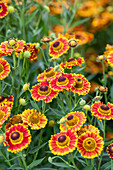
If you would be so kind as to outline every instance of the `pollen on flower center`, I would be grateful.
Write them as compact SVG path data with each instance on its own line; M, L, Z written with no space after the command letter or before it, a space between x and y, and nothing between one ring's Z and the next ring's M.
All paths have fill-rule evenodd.
M42 91L47 91L48 90L48 86L44 85L42 85L42 87L41 85L39 89Z
M36 124L40 122L39 121L40 119L38 114L36 113L34 113L30 115L29 120L32 124Z
M66 77L62 76L61 75L58 79L58 82L62 82L66 80Z
M56 41L53 45L53 47L58 47L60 43L61 42Z
M11 135L11 139L13 140L17 140L20 136L20 133L18 132L13 132Z
M105 105L101 105L100 108L103 110L107 110L105 111L109 110L109 106Z
M6 46L10 49L14 49L12 48L17 46L17 40L15 39L11 39L8 41L8 45Z
M97 146L96 142L93 138L89 137L90 138L86 138L83 142L83 146L86 151L93 152L91 151L95 150L96 146Z
M1 110L0 111L0 120L2 120L5 114L5 112Z
M75 88L79 88L78 89L83 87L83 80L79 78L78 79L77 77L76 82Z
M1 72L5 69L4 68L2 64L0 64L0 73L3 73Z
M71 115L67 117L67 120L69 120L73 119L73 115Z
M60 137L59 135L58 142L64 142L66 140L66 136L65 135L61 135Z
M47 78L50 78L54 76L55 75L55 71L54 73L53 68L48 68L47 71L46 69L44 73Z
M70 58L66 61L69 62L76 60L73 58Z
M109 148L110 153L113 155L113 147L112 144Z

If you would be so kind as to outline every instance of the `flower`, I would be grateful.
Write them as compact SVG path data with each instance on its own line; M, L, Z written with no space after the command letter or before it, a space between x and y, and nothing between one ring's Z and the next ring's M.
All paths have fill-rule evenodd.
M50 56L53 57L58 57L62 55L67 52L67 51L69 48L68 43L68 39L64 37L64 36L60 34L57 39L53 40L55 41L50 42L49 53Z
M53 98L57 98L56 97L58 94L58 92L51 89L48 82L46 81L45 81L41 82L41 83L36 85L32 87L31 91L31 95L34 100L38 101L43 100L48 103L52 101Z
M23 150L23 149L27 148L31 141L31 136L30 132L24 125L20 124L16 124L16 125L10 127L8 131L6 133L5 131L7 145L9 146L7 150L13 153L16 153Z
M45 43L49 43L51 40L51 38L46 36L44 36L41 40L41 42Z
M107 56L107 61L110 66L113 67L113 51L109 52L109 54Z
M80 95L84 95L88 93L89 93L90 89L90 83L83 75L79 74L75 74L73 75L75 79L75 86L72 87L71 90L74 94L78 93Z
M1 43L0 48L0 53L1 51L6 55L8 55L6 54L11 55L14 50L15 52L15 53L18 57L18 53L22 53L23 52L24 44L25 46L25 41L21 40L11 39L9 41L5 41Z
M7 119L10 115L10 111L9 107L5 106L1 106L0 104L0 129L1 127L1 126Z
M8 14L7 5L6 3L0 2L0 18L3 18Z
M67 127L68 131L70 129L76 131L80 129L82 125L86 122L86 117L84 113L85 112L74 111L76 112L71 112L69 113L64 117L63 118L68 120L64 123L66 124L64 125L65 124L60 124L60 130L62 131L66 131L66 128ZM65 128L65 125L66 125L66 126Z
M22 113L22 118L23 122L27 123L30 127L31 125L31 129L37 129L37 130L45 127L47 123L47 119L45 115L43 114L40 113L42 112L38 112L34 109L30 109L32 110L28 109L26 110Z
M110 158L113 160L113 143L112 143L109 145L108 146L106 150Z
M72 48L76 47L78 45L78 41L77 41L74 39L70 39L68 45Z
M67 63L62 63L60 64L60 68L66 69L65 68L71 69L73 66L81 66L81 64L85 62L83 57L79 57L78 59L70 58L65 62Z
M82 156L85 158L94 159L92 158L98 157L103 149L104 143L103 138L101 136L94 132L89 132L89 131L85 133L84 133L78 137L77 148L77 150L81 153L81 157Z
M103 119L107 119L108 120L113 119L113 104L109 103L109 101L106 105L102 103L101 102L100 100L99 102L95 102L92 106L92 108L91 113L95 116L99 118L100 120Z
M3 80L4 79L9 75L10 71L10 67L9 63L5 60L6 59L0 58L0 80Z
M67 154L71 152L73 152L73 150L75 150L76 145L77 141L77 137L76 133L71 131L71 130L66 131L68 132L61 132L51 136L51 139L49 141L49 147L51 151L54 155L60 155L62 156Z
M24 52L27 51L31 52L30 53L29 60L31 61L35 61L37 59L37 55L39 51L39 48L36 48L37 44L38 43L26 43L28 44L24 45Z
M70 74L62 73L62 75L58 77L57 77L54 79L50 81L50 86L53 90L58 91L63 91L65 89L66 90L70 90L71 87L74 86L75 82L75 80L73 76L73 74Z
M84 127L80 129L77 133L78 137L79 136L82 134L87 132L88 131L93 132L99 134L100 133L99 129L92 125L84 125Z
M10 107L11 110L13 105L13 100L14 100L13 96L6 97L2 96L0 96L0 105L4 105Z
M46 69L43 73L39 74L37 78L38 81L41 82L45 80L49 81L54 79L54 78L59 76L60 74L61 76L61 72L57 70L56 72L53 67L49 67L51 68Z
M27 127L28 126L26 122L25 124L22 119L22 114L16 114L18 115L14 115L13 118L12 116L6 125L5 127L7 131L12 125L13 125L21 123L22 124L26 126Z

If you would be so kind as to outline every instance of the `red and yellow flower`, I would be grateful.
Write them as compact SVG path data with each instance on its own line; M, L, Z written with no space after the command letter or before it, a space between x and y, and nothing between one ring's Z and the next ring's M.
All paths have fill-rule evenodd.
M13 153L16 153L23 150L23 149L27 148L31 141L31 136L30 132L25 126L21 124L16 124L18 125L11 126L7 132L5 133L6 137L6 142L8 142L4 144L9 146L7 150Z
M45 115L40 113L41 112L38 112L34 109L29 109L25 110L22 114L22 118L23 122L27 123L30 127L31 125L31 129L37 129L37 130L45 127L47 123L47 119Z
M74 66L80 66L81 68L81 64L85 62L83 57L79 57L78 59L70 58L65 62L67 63L62 63L61 62L60 67L64 69L66 68L70 69Z
M68 39L64 37L64 36L60 34L57 39L53 40L55 41L50 42L49 53L50 56L53 57L58 57L62 55L67 52L68 48L69 50Z
M101 102L100 100L99 102L95 102L92 106L92 108L91 113L95 116L99 118L100 120L105 119L109 120L112 119L113 119L113 104L109 103L109 101L106 105L102 103Z
M102 137L96 133L95 132L91 132L87 131L89 132L84 133L78 137L77 148L77 150L81 153L81 157L82 156L85 158L94 159L92 158L98 157L101 153L102 149L103 151L104 142Z
M49 81L54 79L54 78L59 76L60 74L61 76L61 72L57 70L58 71L54 71L54 69L55 68L51 67L47 69L43 72L44 73L39 74L37 78L38 81L41 82L45 80Z
M9 63L5 60L6 59L0 58L0 80L3 80L4 79L9 75L10 71L10 67Z
M65 117L62 117L67 120L65 123L65 125L64 124L60 124L60 130L62 131L66 131L66 128L67 126L67 130L72 129L70 130L76 131L80 129L82 125L86 122L86 117L84 113L85 112L74 111L76 112L72 112L68 113ZM66 127L64 126L66 125Z
M73 34L75 34L75 40L79 41L78 42L78 45L82 45L88 43L93 40L94 36L92 33L81 31L77 31Z
M80 129L77 133L78 137L79 136L82 134L87 132L88 131L93 132L99 134L100 134L100 133L99 129L92 125L84 125L84 127Z
M62 73L62 75L58 77L57 77L54 79L50 81L50 86L53 90L58 91L63 91L65 89L66 90L70 90L73 85L74 87L75 81L75 79L73 75L72 74Z
M113 143L109 145L108 146L106 150L110 158L113 160Z
M5 106L1 106L0 104L0 129L2 125L7 119L10 115L10 111L9 107Z
M71 131L71 130L66 131L68 132L61 132L51 136L51 139L49 141L49 145L51 152L55 155L60 155L62 156L74 151L77 143L77 137L76 133Z
M80 95L84 95L89 93L90 89L90 83L83 75L79 74L74 74L75 81L75 85L71 88L71 90L74 94L78 93Z
M7 54L10 55L11 55L14 50L15 52L15 54L18 55L18 53L22 53L24 48L25 43L26 42L22 40L10 39L9 41L5 41L1 43L0 48L0 53L2 50L3 53L7 55Z
M55 99L58 94L58 92L51 89L48 82L46 81L45 81L41 82L41 83L36 85L32 87L31 91L31 95L34 100L38 101L43 100L47 103L51 102L54 97Z
M6 97L2 96L0 96L0 105L4 105L10 107L11 110L13 105L13 100L14 100L13 96Z
M7 5L6 3L0 2L0 18L3 18L8 14Z
M37 59L37 55L39 52L39 48L36 48L37 43L26 43L28 44L24 45L24 50L22 51L29 51L31 55L30 54L29 60L31 61L35 61Z

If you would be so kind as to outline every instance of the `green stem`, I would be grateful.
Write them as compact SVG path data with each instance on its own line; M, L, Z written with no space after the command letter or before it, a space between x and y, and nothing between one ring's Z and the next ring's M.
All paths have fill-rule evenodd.
M74 161L74 158L72 152L71 155L71 161L75 169L75 170L79 170L76 165Z
M113 165L112 164L113 160L111 158L111 170L113 170Z
M73 58L74 54L74 48L72 46L71 51L71 58Z
M21 77L20 64L20 54L18 57L18 66L17 66L19 74L19 79L17 91L16 97L16 101L15 106L19 105L18 104L18 97L21 83Z
M24 157L22 153L21 152L21 156L25 169L26 170L28 170L26 162Z
M23 38L26 42L25 28L25 15L24 17L25 9L25 3L23 2L22 8L21 17L22 29L23 34Z
M1 85L2 81L0 79L0 97L2 94L2 90Z
M45 63L48 68L49 68L49 66L44 53L43 49L40 47L38 48L41 50Z
M89 164L87 159L85 159L85 160L87 164L88 167L89 165Z
M68 97L68 92L66 91L65 90L66 102L68 106L69 111L71 111L71 101Z
M94 159L91 159L91 163L93 168L94 168Z
M64 112L64 114L66 114L66 110L61 96L60 97L60 93L58 97L59 102L61 105Z
M102 61L103 72L104 82L103 84L105 88L106 85L106 77L105 72L104 61Z
M38 145L39 147L41 143L41 141L43 129L41 129L40 133L40 137ZM39 150L38 150L35 155L33 161L35 161L37 157Z
M100 170L100 164L101 166L102 157L104 152L104 148L102 152L101 151L101 156L99 161L98 168L97 170ZM106 120L104 120L104 127L103 138L105 144L105 128Z
M41 112L39 107L36 101L34 101L36 105L39 112Z

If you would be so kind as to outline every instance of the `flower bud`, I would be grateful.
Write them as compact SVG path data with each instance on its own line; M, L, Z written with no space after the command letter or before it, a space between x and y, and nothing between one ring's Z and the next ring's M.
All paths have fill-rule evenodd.
M102 96L97 96L92 99L95 101L100 101L102 98Z
M8 42L8 45L11 46L11 47L16 46L17 42L17 40L13 38L12 40L11 38Z
M50 127L53 127L55 125L55 121L54 120L50 120L48 123L49 128Z
M82 106L86 104L86 101L82 99L80 99L82 100L78 103Z
M74 39L70 39L68 45L71 47L76 47L78 45L78 41L77 41Z
M100 92L107 92L108 90L108 88L103 86L99 86L98 89Z
M54 62L60 59L56 57L51 57L53 58L49 59L50 62Z
M10 13L13 13L15 9L14 8L13 6L8 6L7 9Z
M51 164L52 162L52 158L50 157L48 157L48 160Z
M64 124L67 120L67 118L61 118L59 122L56 123L60 124Z
M51 40L51 38L49 37L43 37L41 40L41 42L45 43L49 43Z
M77 53L74 53L75 58L77 58L81 57L80 53L76 52Z
M35 47L35 49L37 49L41 46L40 45L38 42Z
M19 103L24 106L26 105L26 102L24 98L20 98Z
M0 144L4 142L5 140L5 136L6 135L2 134L0 136Z
M104 55L99 55L101 56L98 56L96 60L98 62L100 62L107 59L106 58Z
M29 89L30 84L28 83L27 83L23 85L23 91L25 91Z
M88 111L91 110L91 109L90 105L85 105L84 104L83 109Z
M29 58L31 55L29 51L25 51L24 53L24 57L27 58Z
M44 5L44 9L49 13L50 11L49 7L46 5Z

